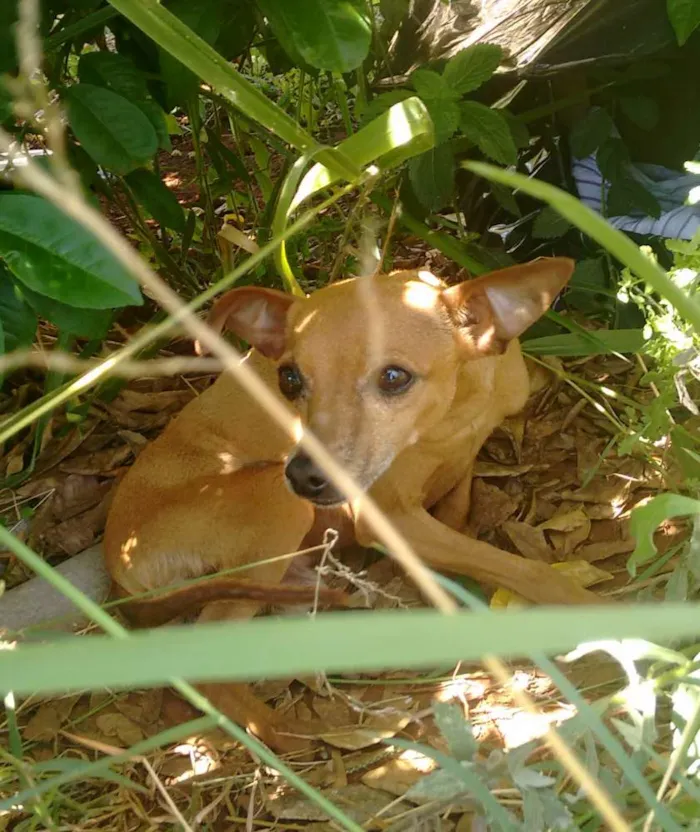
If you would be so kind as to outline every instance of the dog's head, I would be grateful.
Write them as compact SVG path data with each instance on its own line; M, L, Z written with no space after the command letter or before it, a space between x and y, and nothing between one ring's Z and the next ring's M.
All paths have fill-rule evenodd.
M510 342L537 320L570 278L574 263L566 258L544 258L526 265L509 268L447 288L429 272L411 271L343 281L321 289L306 299L269 289L245 287L229 291L213 307L209 323L218 330L229 329L277 364L279 389L303 421L363 488L368 490L402 450L416 441L447 414L455 393L459 370L464 362L501 354ZM311 459L299 449L290 455L286 468L287 481L295 492L317 505L331 506L343 502L343 497Z

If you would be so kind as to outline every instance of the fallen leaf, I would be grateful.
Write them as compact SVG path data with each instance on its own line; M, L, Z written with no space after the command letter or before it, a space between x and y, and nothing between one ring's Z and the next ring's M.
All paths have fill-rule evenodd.
M500 527L517 509L520 502L493 484L485 482L480 479L475 479L472 486L472 500L470 512L470 528L475 537L482 532Z
M555 515L549 519L541 523L537 528L541 530L554 530L562 532L571 532L583 526L590 530L590 520L583 508L576 508L576 509Z
M107 737L116 737L127 747L135 744L141 741L144 736L142 731L139 726L130 719L122 714L117 712L104 713L97 716L96 723L99 730Z
M541 529L519 521L509 520L502 524L501 528L508 536L518 551L524 556L531 559L551 563L555 560L554 553L549 546Z
M325 797L340 808L353 820L359 824L364 824L384 808L390 801L387 794L360 783L350 785L341 789L328 789L323 792ZM328 815L324 810L309 799L294 792L280 795L267 795L265 801L265 807L275 819L297 821L327 821Z
M50 704L46 704L41 706L25 726L22 733L25 739L32 741L45 741L54 739L60 729L61 723L61 718L56 708Z
M361 779L362 783L375 789L380 789L398 797L402 797L408 789L420 780L425 775L408 761L394 759L364 774Z
M474 466L474 476L483 478L490 477L512 477L519 476L529 471L533 468L533 464L517 464L509 465L478 460Z
M612 557L616 555L628 553L633 551L636 545L635 539L631 537L626 539L592 543L579 548L576 553L577 557L590 563Z

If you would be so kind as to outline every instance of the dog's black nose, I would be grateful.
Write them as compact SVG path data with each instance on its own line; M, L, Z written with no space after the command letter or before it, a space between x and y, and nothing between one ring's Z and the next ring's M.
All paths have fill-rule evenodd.
M332 505L343 502L343 498L328 479L326 475L308 455L302 452L297 452L288 460L285 470L287 479L293 491L299 496L319 505Z

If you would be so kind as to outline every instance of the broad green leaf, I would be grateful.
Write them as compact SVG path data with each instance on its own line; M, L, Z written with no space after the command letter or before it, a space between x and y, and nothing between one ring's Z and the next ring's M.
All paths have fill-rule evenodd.
M433 712L437 726L448 745L450 754L456 759L462 761L467 761L471 760L478 748L478 744L473 734L472 728L469 722L465 717L462 707L454 702L437 702L433 702Z
M463 781L445 770L440 769L430 772L408 788L403 797L408 801L423 802L427 800L445 802L455 802L467 792L467 787Z
M582 120L575 125L571 132L570 141L572 153L577 159L586 158L596 151L611 134L614 128L613 122L606 110L594 106Z
M4 343L1 352L8 352L30 347L33 342L37 326L37 318L23 296L21 288L17 286L10 272L4 265L0 262L0 322L4 335Z
M517 151L507 122L503 116L497 111L477 102L468 101L461 103L461 127L464 134L489 158L507 165L515 164L517 160Z
M491 792L485 778L483 769L478 769L472 764L465 764L434 748L400 739L392 739L391 744L398 747L417 751L439 763L441 767L440 771L433 772L408 790L407 796L429 797L433 799L450 801L460 794L467 794L480 803L494 828L506 832L515 832L523 827L498 801ZM461 790L457 791L460 780L462 785Z
M655 217L659 217L661 213L661 207L655 196L631 175L624 173L612 181L607 194L606 205L608 215L612 217L640 213Z
M116 314L114 309L104 309L82 308L64 303L33 291L24 286L23 292L29 305L36 315L48 321L54 325L63 333L92 340L103 339L107 335Z
M672 303L679 313L700 332L700 304L683 289L675 284L658 264L644 254L634 242L623 233L614 228L600 215L581 203L577 198L545 182L479 162L462 162L464 167L486 178L521 190L550 204L571 222L603 246L635 274Z
M168 10L209 45L213 44L219 34L221 22L219 0L176 0L169 5ZM197 93L199 81L196 75L189 69L169 50L161 49L159 53L161 76L166 86L169 106L184 105Z
M428 151L410 160L409 165L409 177L414 193L424 207L430 211L437 211L450 203L453 194L454 180L454 159L452 151L448 144L443 144Z
M132 304L141 305L143 301L139 287L130 275L93 235L46 200L36 196L10 193L0 195L0 255L17 279L32 290L67 304L90 309L108 309Z
M78 77L82 83L98 86L105 87L135 103L139 99L144 100L148 98L148 92L145 77L130 59L120 54L107 51L96 51L82 55L78 65Z
M461 117L460 107L457 101L450 99L426 99L424 102L433 124L436 145L440 145L447 141L458 129L460 125Z
M221 10L220 17L220 28L215 41L215 48L224 58L230 61L240 56L252 41L256 30L255 5L251 3L242 3L238 0L229 0L220 6Z
M652 97L641 96L624 96L619 99L619 103L622 111L627 118L639 127L645 130L651 130L657 125L659 117L659 108L657 103Z
M278 39L291 56L297 54L310 65L319 69L345 73L358 68L369 52L372 30L367 5L361 0L296 0L292 4L286 0L258 0L258 5L264 14Z
M458 95L462 95L478 88L494 74L500 64L504 53L499 45L484 43L479 43L468 47L460 52L448 61L443 74L444 79L452 90Z
M532 231L532 236L536 239L554 239L564 235L571 227L570 223L565 219L554 209L549 206L545 206L537 215L533 224Z
M413 72L410 79L417 94L425 101L429 99L453 99L457 97L446 82L441 75L433 71L424 69L420 69Z
M679 45L683 45L688 39L693 32L700 24L700 4L695 0L667 0L667 9L670 20L675 32Z
M179 233L184 232L185 220L184 212L175 195L154 172L144 169L139 169L125 176L126 182L133 192L137 200L158 223Z
M564 357L585 356L602 354L623 353L635 353L643 351L645 340L642 330L596 330L590 333L590 338L583 334L570 333L566 334L542 337L523 341L522 346L525 352L535 355L554 355Z
M682 495L670 493L665 493L656 496L647 503L634 509L630 521L630 530L632 535L636 540L636 547L628 561L628 570L631 575L635 576L637 566L650 560L658 553L653 537L659 525L667 519L678 516L693 515L700 513L700 501Z
M171 151L172 147L166 114L160 105L152 99L147 99L134 102L150 121L156 133L159 148L167 151Z
M66 89L63 97L66 105L71 128L83 147L98 164L118 174L125 174L149 161L157 150L158 142L155 130L147 117L135 104L108 89L86 84L79 84Z

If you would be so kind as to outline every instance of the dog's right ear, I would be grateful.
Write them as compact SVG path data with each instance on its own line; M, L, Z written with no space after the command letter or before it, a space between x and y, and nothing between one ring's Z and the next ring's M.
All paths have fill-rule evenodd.
M443 291L441 296L463 342L472 353L479 355L495 355L503 353L509 341L520 336L524 331L543 315L558 294L564 287L573 273L575 264L572 259L561 257L544 257L529 263L510 267L453 286Z
M232 290L220 297L211 308L207 321L210 327L218 333L229 330L233 332L268 358L277 359L284 353L286 338L286 321L289 308L297 298L290 294L281 291L259 287L241 287Z

